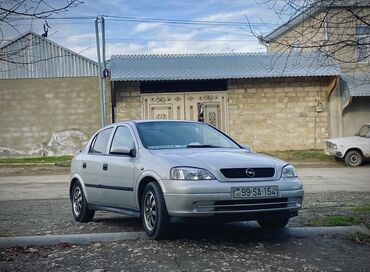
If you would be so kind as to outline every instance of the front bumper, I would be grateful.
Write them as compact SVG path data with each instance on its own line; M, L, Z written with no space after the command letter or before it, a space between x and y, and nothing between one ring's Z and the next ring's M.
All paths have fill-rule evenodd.
M169 184L170 190L166 190L164 196L168 212L171 216L182 217L209 217L221 215L238 215L248 217L252 220L264 214L271 214L284 212L294 216L302 206L304 191L302 185L297 178L287 182L282 180L271 182L240 182L236 183L230 182L208 181L199 181L195 182L183 181L168 181L165 183ZM275 198L241 199L234 199L232 195L232 187L254 186L268 186L270 185L279 185L279 196ZM175 192L174 187L177 187ZM213 185L208 183L214 183Z
M343 156L343 154L339 151L335 149L330 149L326 148L325 150L325 154L330 156L334 156L340 158L344 157Z

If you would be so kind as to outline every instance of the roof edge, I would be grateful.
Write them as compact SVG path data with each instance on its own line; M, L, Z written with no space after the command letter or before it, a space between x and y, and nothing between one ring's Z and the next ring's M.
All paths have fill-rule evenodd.
M98 66L98 63L93 60L78 53L53 41L49 39L45 38L38 34L30 30L29 30L20 36L16 37L12 40L0 47L0 51L1 50L10 45L14 43L23 38L27 37L28 35L32 35L38 38L46 41L74 55L76 55L81 58L97 66Z

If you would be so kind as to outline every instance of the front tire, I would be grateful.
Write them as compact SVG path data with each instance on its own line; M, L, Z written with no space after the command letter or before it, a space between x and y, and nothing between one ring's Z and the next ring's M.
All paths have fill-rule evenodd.
M261 228L266 229L278 229L283 228L287 225L289 221L289 217L285 216L283 217L282 217L271 219L258 219L257 221Z
M168 214L165 202L162 191L158 184L154 182L150 182L145 186L142 198L141 209L141 216L144 228L148 236L153 239L159 240L167 238L170 236L170 217Z
M72 196L71 200L72 202L72 212L74 217L77 222L88 222L92 220L94 216L95 212L94 210L89 210L88 205L80 183L75 183L72 190Z
M362 156L359 151L351 150L353 151L349 151L345 156L345 163L350 166L355 167L356 167L362 164Z

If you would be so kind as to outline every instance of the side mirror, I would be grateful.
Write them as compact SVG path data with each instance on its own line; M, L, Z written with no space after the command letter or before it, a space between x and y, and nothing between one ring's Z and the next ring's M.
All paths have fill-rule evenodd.
M251 150L249 146L250 145L243 144L239 145L248 152L251 152Z
M359 133L355 133L354 136L359 136Z
M110 154L125 155L132 156L130 157L135 157L136 155L136 149L130 149L129 147L125 146L114 146L116 147L112 147L110 151Z

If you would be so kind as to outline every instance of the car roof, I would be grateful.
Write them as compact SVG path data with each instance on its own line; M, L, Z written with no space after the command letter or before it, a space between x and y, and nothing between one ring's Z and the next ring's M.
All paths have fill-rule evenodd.
M192 123L200 123L200 122L188 120L184 120L168 119L164 119L166 120L160 119L149 119L145 120L133 120L130 122L137 123L143 123L160 122L175 122Z
M109 124L104 127L100 128L97 132L110 128L112 128L119 125L136 124L144 123L163 122L173 122L192 123L199 123L203 124L205 123L195 121L187 120L166 120L152 119L149 119L145 120L134 120L117 122Z

